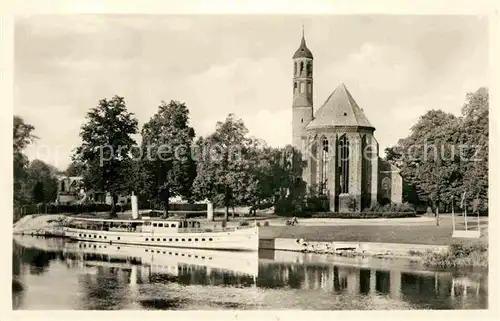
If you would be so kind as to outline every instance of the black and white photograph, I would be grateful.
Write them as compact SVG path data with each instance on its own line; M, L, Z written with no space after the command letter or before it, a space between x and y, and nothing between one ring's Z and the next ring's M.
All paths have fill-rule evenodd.
M369 310L491 310L490 246L492 199L490 164L490 128L498 135L498 120L490 127L491 50L491 17L485 14L278 14L59 13L58 14L19 13L12 17L13 107L4 117L13 123L13 147L11 197L5 201L13 214L12 243L11 302L4 305L13 311L142 310L221 311L258 310L352 311Z

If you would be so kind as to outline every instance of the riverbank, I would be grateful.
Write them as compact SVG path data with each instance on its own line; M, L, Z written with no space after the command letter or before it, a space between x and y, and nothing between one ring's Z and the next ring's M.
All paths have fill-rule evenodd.
M259 230L261 248L291 251L349 256L395 257L424 262L428 266L447 267L461 267L470 266L486 268L488 264L488 252L487 248L488 232L487 218L482 218L480 223L481 235L480 239L461 239L452 237L452 226L450 218L441 218L440 226L436 226L434 220L421 220L386 219L382 222L376 219L370 220L349 220L345 222L330 221L326 222L322 219L314 226L314 220L308 220L305 226L301 219L298 226L288 226L280 225L261 226ZM62 235L61 223L67 216L63 214L41 215L27 215L14 224L14 234L30 234L35 235L58 236ZM248 218L242 218L227 222L229 226L239 224L241 220L248 220ZM477 220L471 220L468 225L472 229L477 228ZM211 225L221 224L221 221L203 223Z

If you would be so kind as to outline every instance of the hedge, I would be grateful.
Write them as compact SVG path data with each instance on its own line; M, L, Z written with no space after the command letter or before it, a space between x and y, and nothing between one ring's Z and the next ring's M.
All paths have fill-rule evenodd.
M371 218L394 218L417 217L416 213L402 212L348 212L340 213L325 212L321 213L311 214L311 218L342 218L346 219Z
M79 214L84 213L107 212L111 212L111 205L103 203L93 203L89 204L85 204L59 205L49 204L38 206L34 204L24 206L22 210L22 215L37 214L39 213L44 214L57 214L64 213ZM192 216L206 216L207 204L203 204L173 203L168 206L169 210L169 214L176 214ZM116 204L116 211L118 212L131 211L131 203L126 204ZM138 204L140 209L147 209L146 204ZM157 212L163 212L160 208Z

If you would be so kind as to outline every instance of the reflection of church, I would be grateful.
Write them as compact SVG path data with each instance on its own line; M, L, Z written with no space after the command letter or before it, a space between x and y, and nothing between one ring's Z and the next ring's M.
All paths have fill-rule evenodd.
M292 145L300 151L307 162L307 166L303 172L303 177L308 187L328 196L330 200L330 211L335 212L357 211L380 202L389 202L402 203L402 179L397 168L383 161L378 155L378 143L374 136L375 128L370 124L363 111L357 104L343 83L337 87L318 110L314 114L313 105L313 53L307 48L304 35L301 43L293 57L293 96Z

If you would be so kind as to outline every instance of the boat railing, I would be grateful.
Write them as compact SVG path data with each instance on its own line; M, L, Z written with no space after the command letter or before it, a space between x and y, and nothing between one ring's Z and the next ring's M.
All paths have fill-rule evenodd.
M180 228L178 229L178 233L204 233L223 232L233 232L237 230L247 229L251 227L247 226L236 226L234 227L224 227L204 228Z

